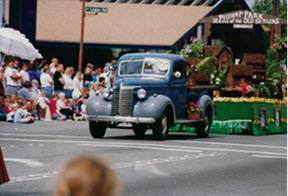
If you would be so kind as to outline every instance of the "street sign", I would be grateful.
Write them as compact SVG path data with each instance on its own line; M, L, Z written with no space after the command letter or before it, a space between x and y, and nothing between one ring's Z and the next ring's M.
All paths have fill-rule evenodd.
M85 7L85 12L90 13L108 13L108 8L102 7L98 7L89 6Z

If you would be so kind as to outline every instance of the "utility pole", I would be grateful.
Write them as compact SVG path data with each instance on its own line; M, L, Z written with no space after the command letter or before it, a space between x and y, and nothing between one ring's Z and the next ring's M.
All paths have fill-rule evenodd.
M81 21L80 26L81 24L80 35L80 41L79 50L78 67L78 71L81 71L82 73L83 57L83 53L84 37L85 21L85 10L86 0L82 0L81 17Z

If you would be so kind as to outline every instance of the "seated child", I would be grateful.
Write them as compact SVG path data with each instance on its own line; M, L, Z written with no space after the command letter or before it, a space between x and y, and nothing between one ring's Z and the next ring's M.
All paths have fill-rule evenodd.
M36 120L35 119L32 115L32 114L27 111L27 103L26 105L23 101L19 101L18 104L18 108L15 113L14 118L14 123L32 123Z
M49 106L50 101L49 100L46 95L46 92L42 91L39 98L37 102L40 115L40 119L42 120L49 121L53 120L51 118L51 114Z
M57 109L57 101L58 99L56 94L53 94L50 100L50 105L49 103L51 115L52 120L65 120L66 117L60 113Z

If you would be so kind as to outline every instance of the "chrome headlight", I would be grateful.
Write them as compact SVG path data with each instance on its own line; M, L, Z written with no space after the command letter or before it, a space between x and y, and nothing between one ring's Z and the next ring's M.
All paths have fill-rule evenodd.
M142 89L139 89L137 92L137 97L140 99L145 99L147 94L146 90Z

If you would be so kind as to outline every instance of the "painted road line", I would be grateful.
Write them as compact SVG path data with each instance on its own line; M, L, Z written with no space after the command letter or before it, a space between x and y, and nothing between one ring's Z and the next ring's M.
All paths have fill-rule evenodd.
M60 140L48 139L50 140L42 139L33 139L15 138L0 138L0 141L6 141L25 142L29 142L48 143L58 143L62 144L66 143L71 144L69 143L80 144L105 144L110 145L108 144L115 145L120 145L139 146L157 147L172 148L187 148L189 149L191 147L183 147L179 145L168 145L152 143L143 143L129 142L131 143L125 142L110 142L103 140L101 142L97 141L92 141L74 140ZM201 150L197 150L198 153Z
M29 159L12 158L5 158L5 161L10 162L15 162L24 164L29 167L45 167L43 166L47 165L41 162Z
M202 144L223 145L224 146L235 146L246 147L265 148L278 149L282 149L286 150L288 148L285 146L265 145L252 144L238 143L215 142L203 141L186 141L172 140L168 140L171 141L179 143L183 143ZM38 134L23 134L5 133L0 133L0 135L7 136L15 136L32 137L36 137L55 138L68 138L73 139L71 138L78 139L88 139L91 141L93 141L94 140L90 138L92 137L84 136L74 136L60 135L56 135ZM137 143L136 144L144 145L147 143Z
M73 139L71 138L80 139L88 139L93 140L93 138L92 137L84 136L75 136L59 135L55 135L39 134L20 134L16 133L18 134L12 133L0 133L0 136L12 136L29 137L36 137L53 138L68 138Z
M142 146L158 147L171 148L184 149L195 150L206 151L204 150L210 151L231 152L256 154L260 154L286 156L286 153L282 153L265 151L250 150L236 149L225 148L203 147L182 146L178 145L164 145L148 143L137 143L133 142L129 143L113 142L104 142L106 141L100 142L89 142L85 141L67 140L58 140L30 139L10 138L0 138L0 141L30 142L47 143L59 143L63 144L65 143L84 144L104 144L121 145Z
M140 146L130 145L116 144L108 144L102 143L104 144L76 144L79 146L84 146L101 147L107 147L124 148L136 149L151 150L167 151L180 152L189 152L193 153L198 152L203 152L199 150L198 150L180 149L168 147L167 148L159 147Z
M249 144L241 143L228 143L220 142L198 141L185 141L173 140L169 140L171 141L180 143L184 143L201 144L208 144L217 145L234 146L247 147L264 148L268 148L281 149L285 149L286 151L287 147L286 146L282 146L268 145Z
M273 159L287 159L287 156L278 156L264 155L251 155L252 157L261 158L267 158L270 159L268 158Z
M170 157L154 159L150 160L138 160L129 162L119 163L113 164L112 167L113 169L117 169L134 168L135 171L146 171L150 169L154 169L153 171L149 171L157 175L163 175L163 173L160 173L153 168L154 165L171 163L175 162L179 162L181 161L197 159L202 158L206 158L217 157L221 155L223 155L223 153L209 153L205 154L201 153L197 153L197 154L190 155L192 154L187 155ZM54 171L52 172L46 172L42 173L32 174L25 176L11 177L11 179L9 183L22 182L34 181L38 180L42 180L50 178L55 178L59 176L59 172L58 171Z

